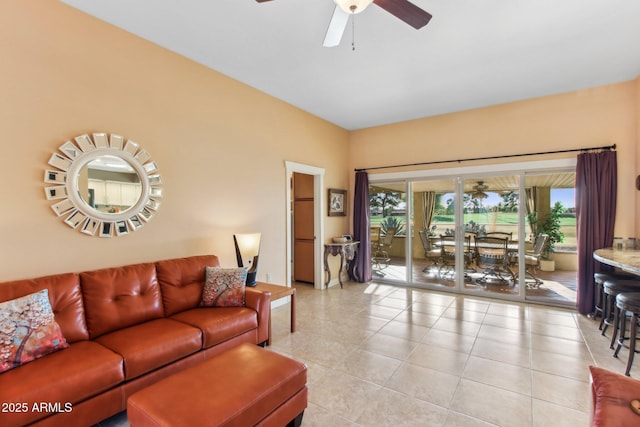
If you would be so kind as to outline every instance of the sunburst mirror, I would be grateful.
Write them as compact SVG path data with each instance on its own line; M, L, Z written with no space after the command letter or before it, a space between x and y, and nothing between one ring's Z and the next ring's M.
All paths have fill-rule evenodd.
M154 216L160 205L159 200L162 196L161 179L157 165L146 150L140 148L138 143L115 134L94 133L81 135L74 138L75 143L67 140L50 158L48 164L56 169L46 169L44 180L47 185L45 189L46 199L55 201L51 208L67 225L88 235L104 237L122 236L139 229Z

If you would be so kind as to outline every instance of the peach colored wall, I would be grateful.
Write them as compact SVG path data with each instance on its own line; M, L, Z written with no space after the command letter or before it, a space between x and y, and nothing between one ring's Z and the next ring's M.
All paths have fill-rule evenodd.
M401 164L570 149L616 144L618 153L619 188L616 224L616 235L640 237L640 230L636 218L640 208L637 191L633 188L637 173L636 158L640 162L638 131L640 127L640 108L639 79L628 82L467 111L361 130L352 132L350 138L350 169ZM575 156L575 153L567 155L525 157L525 161ZM478 165L482 162L467 162L464 166ZM381 172L397 171L402 169L388 169Z
M231 79L53 0L3 1L0 17L0 41L3 59L0 68L0 106L3 158L0 173L4 188L0 222L0 281L206 253L219 254L223 265L235 266L232 233L262 231L263 237L259 273L260 281L270 271L274 282L286 282L286 251L285 160L325 168L325 187L347 188L349 178L347 159L348 132ZM44 196L43 175L50 155L67 140L81 134L101 131L120 134L141 144L160 166L165 192L158 215L142 229L125 237L105 239L90 237L68 227L53 212ZM348 231L348 218L324 217L327 238Z

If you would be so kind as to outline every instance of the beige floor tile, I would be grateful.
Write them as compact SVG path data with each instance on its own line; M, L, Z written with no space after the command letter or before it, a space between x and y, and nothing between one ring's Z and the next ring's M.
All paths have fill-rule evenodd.
M482 324L484 320L485 316L484 312L465 309L460 308L453 306L447 309L442 315L444 317L462 321Z
M420 342L426 345L432 345L453 350L464 353L470 353L476 339L474 336L463 335L443 330L435 329L430 329L424 336Z
M472 297L462 296L461 298L460 296L455 299L450 306L459 309L470 311L474 311L484 313L488 311L490 304L487 299L475 299Z
M477 336L480 338L496 341L501 343L515 345L524 348L529 348L531 345L531 338L530 333L526 332L513 330L490 325L483 324L480 329Z
M492 339L477 338L471 352L472 355L489 359L510 364L527 368L531 367L530 354L530 349L521 347L517 345L503 343Z
M357 427L359 426L355 423L337 415L332 411L326 409L312 403L309 403L307 408L304 413L302 425L305 427L324 427L328 426L337 427Z
M380 387L371 383L343 373L336 371L330 373L310 387L308 393L308 401L331 411L335 414L354 422L367 408L371 406L371 402L375 401L376 393Z
M448 306L455 301L456 297L455 295L439 293L435 292L425 292L420 294L419 298L415 298L423 302L431 304L444 306Z
M409 358L409 362L428 368L437 370L454 375L461 376L468 358L468 354L459 352L452 350L423 344L419 344Z
M402 365L385 384L386 387L427 402L435 404L446 408L451 401L460 380L460 377L420 366L410 363L403 363Z
M558 427L584 427L589 425L590 419L590 413L578 411L570 408L534 398L533 401L533 427L547 427L551 426Z
M446 306L434 304L430 302L416 302L406 309L406 311L410 311L420 313L428 314L438 316L440 316L446 311L448 307Z
M531 353L532 355L532 369L544 372L574 379L580 381L589 382L589 375L588 366L594 363L579 357L573 357L560 354L547 352L533 349Z
M512 317L502 315L490 314L486 314L483 324L485 325L489 325L512 330L526 332L530 332L530 321L524 318Z
M529 319L533 322L545 323L562 326L571 327L577 327L576 320L572 312L562 312L546 310L533 310L529 309Z
M400 360L390 357L360 349L350 352L347 357L334 365L334 369L345 372L355 377L381 385L384 385L398 369L403 364Z
M390 320L394 318L400 314L403 310L402 309L387 307L376 305L371 305L365 308L365 312L369 315L374 317L378 317Z
M520 427L531 426L532 422L531 397L526 396L499 388L464 379L462 379L450 407L454 411L498 425L508 427Z
M449 411L447 418L443 427L495 427L496 425L474 418L453 411Z
M533 371L532 378L532 385L533 397L537 399L574 409L583 412L589 412L590 402L590 386L588 382L574 380L561 376L541 372Z
M399 309L403 310L412 304L404 299L390 298L392 297L385 297L375 302L375 305L386 307Z
M501 302L492 302L486 313L489 314L504 316L518 318L522 318L526 319L527 315L528 307L524 304Z
M573 340L566 339L533 334L532 336L531 345L532 349L544 351L552 353L562 354L571 357L580 358L593 363L593 358L586 343Z
M314 336L310 333L310 337L301 346L292 348L292 354L295 358L299 358L317 363L327 367L331 367L346 357L349 353L357 348L355 345L351 345L328 338L319 338L319 336Z
M379 389L373 398L374 405L368 404L356 421L358 425L366 427L374 427L387 426L391 427L440 426L444 423L447 415L446 409L408 396L388 389Z
M433 326L433 329L436 329L455 333L474 337L477 335L479 330L482 325L477 323L463 321L445 317L441 317Z
M467 379L519 393L524 395L531 396L531 377L529 369L514 365L483 358L474 356L470 356L465 367L462 376Z
M581 332L577 327L573 326L570 327L537 322L531 322L531 332L534 334L560 338L574 340L582 343L583 339Z
M377 333L362 343L360 348L373 352L388 356L401 360L406 360L414 349L418 344L417 342Z
M428 327L400 321L393 320L388 323L378 331L381 334L388 335L412 341L420 341L429 330Z
M389 320L384 318L377 317L371 316L365 313L360 313L357 315L351 317L347 319L336 319L342 328L353 329L362 329L374 332L376 332L381 328L386 325Z
M438 321L439 317L438 315L434 315L423 313L413 311L405 310L396 317L393 320L428 327L431 327Z

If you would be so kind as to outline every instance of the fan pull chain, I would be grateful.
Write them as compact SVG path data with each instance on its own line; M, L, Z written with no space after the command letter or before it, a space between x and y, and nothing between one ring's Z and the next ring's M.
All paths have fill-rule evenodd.
M353 14L352 17L352 51L355 51L355 14Z

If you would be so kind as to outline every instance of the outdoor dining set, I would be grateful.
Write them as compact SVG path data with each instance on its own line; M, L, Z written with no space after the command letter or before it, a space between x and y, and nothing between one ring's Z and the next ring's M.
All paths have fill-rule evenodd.
M542 251L548 239L547 234L541 234L537 237L530 250L520 253L519 242L512 240L511 232L488 232L481 234L470 232L465 232L463 240L462 257L465 283L472 281L481 285L500 284L505 284L513 286L518 282L518 268L519 258L523 255L525 263L525 284L529 287L538 287L543 281L536 276L536 270L539 265ZM422 270L426 274L435 274L440 280L455 280L458 239L452 233L444 235L429 235L428 230L420 230L419 235L424 251L424 257L430 263ZM374 271L384 270L390 263L389 250L393 241L393 230L387 230L387 234L372 243L372 263Z

